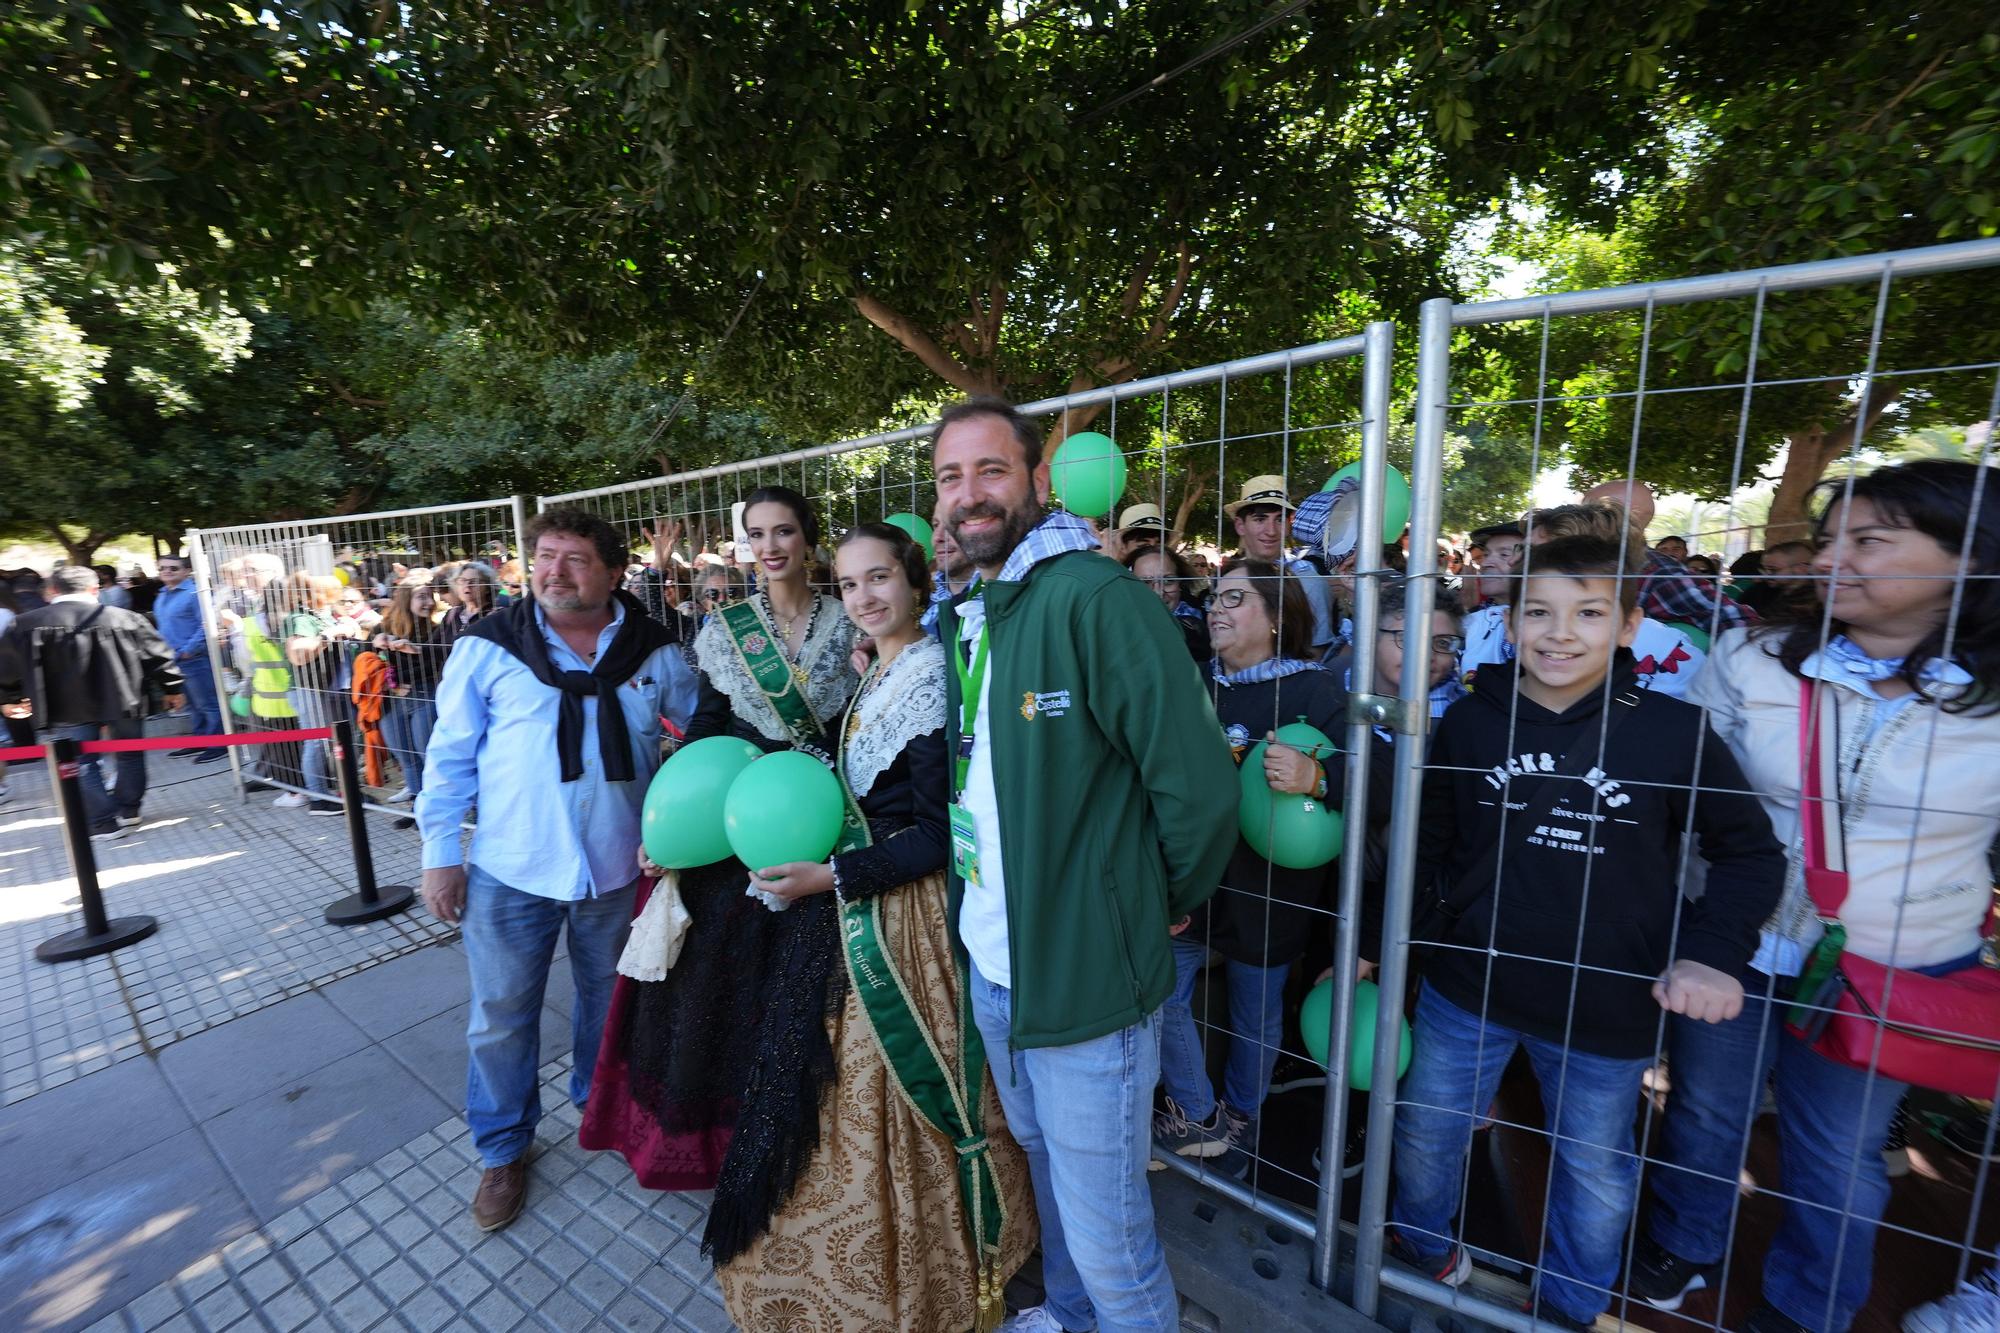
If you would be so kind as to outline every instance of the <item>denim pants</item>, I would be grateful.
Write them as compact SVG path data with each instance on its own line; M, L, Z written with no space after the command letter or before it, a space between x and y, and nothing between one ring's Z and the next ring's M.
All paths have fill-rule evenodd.
M466 1115L483 1165L489 1168L516 1162L529 1147L542 1112L539 1087L541 1012L555 944L566 926L574 984L572 1102L580 1107L587 1100L620 954L633 912L635 884L592 898L564 902L511 888L468 864L466 905L460 925L472 990L467 1036L469 1055Z
M322 800L335 800L336 794L332 772L332 750L330 741L314 739L301 742L304 785L311 797ZM294 688L287 693L297 716L296 726L302 729L314 729L331 726L335 716L336 699L329 693L312 689Z
M1228 997L1227 1027L1231 1035L1224 1069L1223 1098L1237 1111L1255 1119L1266 1097L1284 1032L1283 992L1289 973L1289 963L1267 968L1225 959L1223 965ZM1191 1000L1208 949L1204 944L1181 935L1170 940L1176 968L1176 988L1162 1011L1161 1070L1164 1089L1193 1121L1207 1121L1214 1111L1215 1098Z
M1753 971L1744 973L1745 1006L1737 1020L1713 1025L1671 1016L1668 1031L1672 1094L1661 1128L1659 1163L1650 1181L1650 1237L1677 1256L1702 1264L1720 1263L1728 1247L1746 1138L1773 1069L1778 1107L1780 1223L1765 1262L1762 1298L1806 1328L1843 1333L1869 1295L1876 1229L1892 1190L1880 1152L1908 1085L1825 1059L1782 1030L1791 986L1781 982L1771 1002L1772 978ZM1973 964L1975 956L1919 971L1941 975Z
M1541 1262L1540 1300L1562 1314L1587 1323L1609 1307L1623 1258L1624 1238L1638 1195L1641 1165L1634 1148L1634 1122L1648 1058L1599 1057L1514 1031L1458 1008L1425 984L1417 1003L1411 1067L1401 1082L1394 1138L1394 1195L1390 1218L1407 1249L1423 1260L1442 1260L1451 1245L1450 1223L1458 1208L1474 1126L1490 1106L1515 1047L1525 1047L1541 1089L1546 1119L1556 1133Z
M1012 992L980 977L975 968L971 975L973 1017L984 1042L1009 1129L1027 1155L1040 1223L1047 1311L1066 1329L1121 1333L1179 1328L1177 1296L1154 1225L1151 1195L1146 1181L1153 1088L1159 1080L1160 1014L1118 1031L1073 1045L1009 1050Z
M431 732L436 720L436 703L430 695L413 694L402 696L392 696L383 719L384 738L403 772L404 782L414 798L422 793L424 758Z
M116 791L106 790L101 767L104 756L97 754L81 754L79 776L86 807L86 814L92 829L107 824L117 815L132 817L138 815L147 787L147 772L144 751L129 751L116 753ZM55 729L54 735L81 743L103 739L138 739L144 736L144 719L131 717L104 724L71 725Z
M218 735L222 729L220 706L211 663L205 650L197 656L178 660L176 666L183 676L184 688L191 714L191 735Z

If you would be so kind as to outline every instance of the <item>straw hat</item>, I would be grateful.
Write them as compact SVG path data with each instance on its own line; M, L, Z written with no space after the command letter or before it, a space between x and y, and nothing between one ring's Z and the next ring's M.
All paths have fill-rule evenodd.
M1162 533L1166 530L1161 508L1152 504L1136 504L1128 507L1119 517L1117 527L1119 531L1144 530Z
M1249 506L1274 505L1290 512L1296 508L1288 498L1284 477L1273 474L1252 476L1244 483L1238 499L1224 506L1224 513L1233 518L1239 510Z

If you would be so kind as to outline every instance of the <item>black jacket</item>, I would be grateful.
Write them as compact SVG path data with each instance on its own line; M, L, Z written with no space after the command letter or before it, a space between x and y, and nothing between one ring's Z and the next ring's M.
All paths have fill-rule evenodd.
M1420 832L1419 893L1442 874L1456 902L1485 886L1438 946L1423 950L1423 975L1449 1002L1517 1031L1611 1057L1638 1057L1652 1052L1661 1012L1650 994L1652 981L1675 959L1693 960L1736 976L1753 955L1760 927L1777 903L1786 860L1735 760L1694 705L1645 690L1611 735L1605 756L1582 778L1546 777L1577 747L1597 748L1605 693L1599 689L1559 716L1517 694L1514 663L1483 668L1478 690L1446 711L1429 754ZM1708 869L1704 895L1683 908L1679 884L1683 832L1691 828ZM1550 780L1567 788L1551 810L1536 794ZM1502 794L1510 809L1502 838Z
M1261 858L1239 835L1216 895L1195 912L1184 938L1205 943L1231 960L1266 967L1288 963L1305 952L1315 931L1331 936L1339 860L1311 869L1294 871ZM1304 719L1339 745L1344 741L1346 694L1334 672L1311 670L1268 681L1226 687L1210 681L1217 716L1239 767L1267 733ZM1341 807L1345 779L1344 754L1322 759L1329 783L1328 806ZM1362 846L1361 830L1347 830L1345 836L1356 849ZM1364 955L1374 947L1364 942Z
M60 601L20 615L0 640L0 699L16 701L27 697L34 706L34 728L99 724L146 714L145 679L155 677L166 692L176 692L182 684L171 650L150 621L134 612L87 601Z

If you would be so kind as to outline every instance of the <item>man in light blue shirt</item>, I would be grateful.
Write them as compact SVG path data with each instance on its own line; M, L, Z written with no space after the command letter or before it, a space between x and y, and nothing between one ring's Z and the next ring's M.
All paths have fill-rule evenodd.
M191 578L191 565L185 556L170 555L159 558L158 572L163 588L154 600L153 614L158 630L174 654L176 666L183 678L192 721L191 732L196 736L219 734L222 729L219 698L210 660L199 595ZM193 757L198 765L225 760L227 751L219 747L187 747L170 752L177 757Z
M683 727L694 709L697 684L672 628L650 618L630 595L616 590L625 565L625 542L607 522L579 510L551 510L536 516L527 529L534 600L515 604L476 622L452 648L436 692L438 716L426 753L426 781L415 812L423 837L424 901L440 919L460 924L471 977L467 1117L485 1170L471 1209L480 1230L494 1231L513 1221L525 1202L527 1159L541 1111L537 1081L541 1008L554 946L565 926L575 986L572 1101L581 1108L588 1096L620 951L632 916L643 802L659 760L663 716ZM479 820L467 856L461 856L461 823L476 800Z

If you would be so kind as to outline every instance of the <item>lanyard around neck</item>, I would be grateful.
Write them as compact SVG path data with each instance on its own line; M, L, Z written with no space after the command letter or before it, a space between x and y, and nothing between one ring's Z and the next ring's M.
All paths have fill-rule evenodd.
M955 770L955 796L964 791L967 781L978 712L988 661L990 626L982 623L971 668L967 668L963 640L955 641L952 658L961 689L961 735Z

